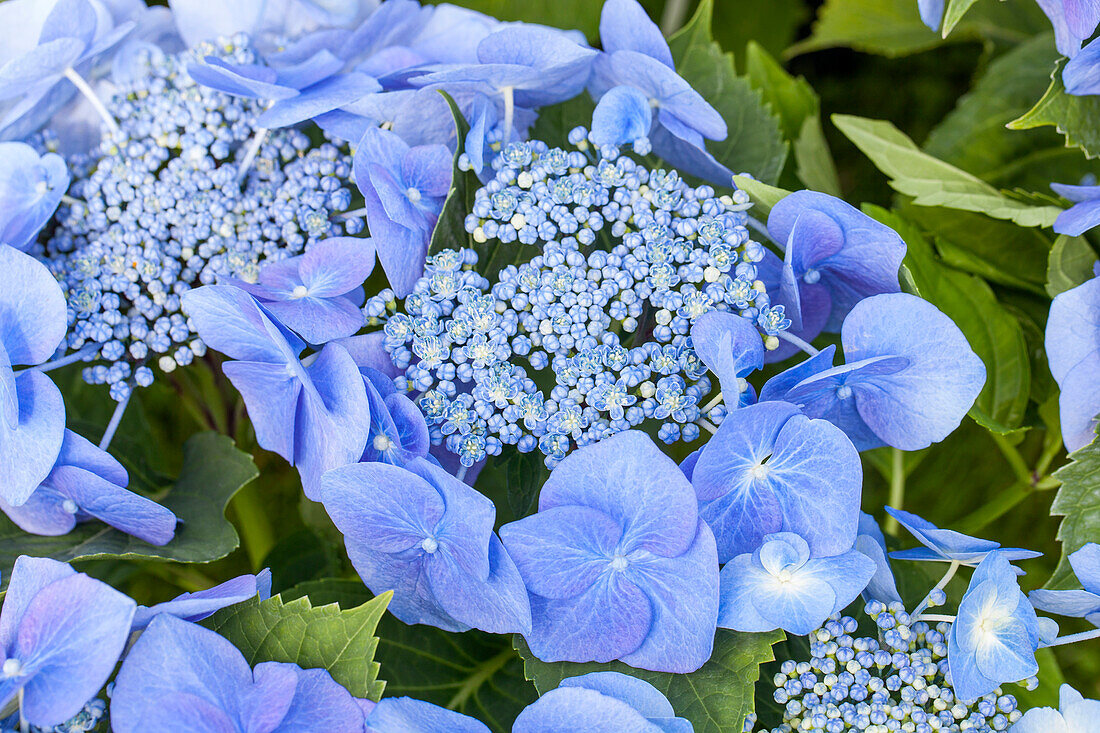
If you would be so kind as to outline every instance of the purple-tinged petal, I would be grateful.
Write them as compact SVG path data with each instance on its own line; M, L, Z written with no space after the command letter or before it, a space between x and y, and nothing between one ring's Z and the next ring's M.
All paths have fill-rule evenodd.
M264 128L276 128L294 125L352 103L368 95L381 91L381 87L375 79L365 74L354 72L335 76L304 89L298 94L281 99L257 118L256 123Z
M0 340L9 365L36 365L52 357L65 335L67 321L65 298L57 282L44 265L32 257L9 247L0 246Z
M448 614L468 625L490 633L512 633L529 634L531 630L531 613L528 593L518 569L496 535L490 533L488 549L489 573L484 583L473 579L466 570L443 554L426 566L434 595Z
M759 332L751 321L736 314L712 311L698 318L692 325L690 331L693 347L697 355L718 378L723 396L727 404L737 404L745 384L743 377L763 366L764 348Z
M78 467L61 465L55 468L46 480L46 484L75 503L79 510L123 532L154 545L163 546L174 537L177 518L170 510L153 501L115 484L91 472Z
M323 298L310 296L306 296L301 298L287 301L271 301L264 304L268 311L284 325L312 344L323 344L333 340L352 336L364 326L366 322L361 308L348 298L340 296Z
M302 383L287 372L286 367L276 364L241 361L224 362L222 366L224 374L242 395L256 434L257 443L266 450L272 451L293 463L297 448L295 425L302 389Z
M55 384L46 375L36 372L26 371L20 373L15 380L17 398L19 407L18 426L13 429L0 422L0 494L7 503L14 505L23 504L51 471L62 446L65 433L65 408L62 396Z
M301 258L298 267L302 282L307 288L310 295L317 297L331 297L345 294L362 284L370 275L374 267L375 253L373 241L369 238L343 237L332 237L315 243Z
M407 697L389 697L380 701L366 717L367 733L437 733L442 730L452 733L490 733L485 725L470 717L427 702Z
M289 357L296 356L305 346L299 339L273 324L252 296L238 288L220 285L208 285L188 291L181 296L181 306L208 347L237 360L284 364Z
M1100 44L1092 42L1083 47L1076 55L1071 58L1062 70L1062 77L1066 93L1077 96L1086 96L1100 93ZM1064 222L1060 221L1055 223L1065 226ZM1058 219L1063 220L1064 214ZM1091 33L1083 37L1087 38Z
M144 629L157 615L166 613L190 622L197 622L228 606L243 602L257 596L263 601L271 596L271 571L266 569L255 575L242 575L210 588L202 591L184 593L171 600L148 607L138 606L132 624L134 629Z
M568 733L603 733L610 730L619 733L661 733L661 729L624 701L601 693L595 690L578 687L559 687L546 693L522 711L516 719L512 733L545 733L570 731Z
M332 678L330 672L324 669L302 669L292 663L264 662L256 666L254 673L257 684L278 667L294 673L295 684L287 708L277 720L277 727L270 729L275 733L361 733L363 726L362 710L349 692ZM269 695L258 696L257 710L271 709L282 700Z
M75 527L77 517L71 512L67 511L64 505L65 498L50 488L40 486L31 495L26 502L18 506L11 505L0 497L0 508L15 524L28 533L44 536L59 536L67 534Z

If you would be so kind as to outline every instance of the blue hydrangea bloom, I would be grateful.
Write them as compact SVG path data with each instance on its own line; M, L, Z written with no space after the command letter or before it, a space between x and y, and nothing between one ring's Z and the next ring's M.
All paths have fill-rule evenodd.
M376 594L392 589L395 595L387 608L398 618L408 624L425 623L451 631L464 631L472 627L495 633L528 633L531 623L530 608L522 580L516 566L493 531L496 510L491 501L444 470L423 459L413 459L402 468L381 463L361 463L334 469L321 478L321 500L334 523L344 535L349 557L363 581Z
M547 733L551 731L569 731L573 733L603 733L607 731L628 731L632 733L691 733L695 729L688 720L678 717L665 695L648 682L622 673L608 671L591 673L563 679L557 688L547 692L521 712L513 724L512 733Z
M22 690L22 714L29 723L42 727L57 725L76 715L88 700L95 696L110 676L129 636L131 621L136 605L133 600L100 581L73 570L69 565L49 559L20 556L15 562L0 616L0 651L3 661L0 671L0 707L7 705Z
M775 302L786 305L785 315L792 320L791 331L809 342L822 330L838 331L845 317L856 303L871 295L899 292L898 271L906 252L906 244L896 232L841 200L819 192L804 190L785 196L771 209L767 225L770 236L785 247L783 262L769 252L759 267L761 279L767 284Z
M174 536L177 519L170 510L147 498L126 489L129 479L125 468L109 454L74 432L66 429L60 453L53 469L23 505L11 505L0 495L0 509L21 528L30 533L49 536L68 534L79 520L96 519L151 544L161 546L167 544Z
M959 425L985 383L985 368L956 325L933 305L913 295L895 293L870 296L854 306L842 325L841 338L847 364L832 368L832 349L824 351L771 380L761 391L761 400L780 399L799 405L807 415L826 419L843 429L859 450L888 445L905 450L918 450L943 439Z
M48 269L35 259L8 246L0 245L0 498L10 506L22 505L50 473L61 449L65 432L65 409L61 393L48 377L32 369L15 372L12 366L41 364L52 356L66 334L66 304L60 288Z
M1020 681L1035 675L1039 669L1034 654L1040 642L1039 625L1034 609L1019 587L1013 567L1003 552L991 552L978 566L960 603L956 620L951 626L948 644L948 661L955 695L961 700L972 700L995 690L1001 683Z
M731 172L706 151L705 139L722 140L727 136L726 124L720 114L676 72L670 50L659 29L636 0L606 0L601 13L600 36L604 51L594 62L590 91L603 107L594 119L593 132L597 141L610 141L636 129L645 128L654 152L675 167L723 185L728 185ZM628 87L636 92L619 91L605 104L603 98L617 88ZM639 103L643 97L647 103L643 106Z
M1078 236L1100 224L1100 186L1075 185L1052 183L1051 188L1062 197L1070 201L1073 205L1058 215L1053 226L1055 232L1072 236Z
M43 22L36 45L10 59L0 67L0 101L20 98L0 123L0 127L7 127L24 116L35 113L37 104L54 102L49 95L68 75L85 83L74 70L90 62L119 43L133 30L135 23L129 20L101 33L100 24L101 16L89 0L58 0Z
M362 299L361 286L373 270L375 257L372 240L352 237L334 237L317 242L302 255L262 264L255 284L235 279L231 283L251 294L284 325L312 344L319 344L353 335L366 324L359 303Z
M213 285L190 290L182 296L182 306L205 343L234 360L221 365L226 376L242 394L261 446L282 456L299 469L307 497L318 499L320 477L326 470L358 460L365 448L370 424L369 405L363 379L353 359L344 348L332 342L303 362L298 359L305 344L282 326L252 296L233 286Z
M718 311L711 311L702 315L691 325L690 332L693 347L697 355L718 378L724 401L729 409L734 409L752 401L756 395L744 377L763 366L764 358L764 348L760 333L752 321L735 314Z
M820 627L828 617L841 611L861 593L875 572L875 562L855 549L834 556L812 557L810 547L804 538L788 531L765 535L762 545L751 553L741 554L726 563L721 572L719 626L745 632L761 632L780 628L797 635L805 635Z
M257 125L263 128L276 128L297 124L356 101L369 94L381 91L379 83L368 75L356 72L340 73L346 63L327 50L323 50L294 65L276 69L268 66L233 64L213 56L206 57L204 64L190 64L187 71L195 81L202 85L233 95L271 102L271 106L256 119Z
M154 618L128 653L115 682L110 704L112 730L116 733L144 733L151 730L169 730L184 733L292 733L362 733L364 712L349 692L333 680L325 669L303 669L291 663L264 662L251 669L238 648L215 632L164 613Z
M196 622L208 617L220 609L237 604L258 596L260 600L267 600L271 595L271 572L267 568L254 575L248 574L239 576L206 590L184 593L171 600L148 607L138 605L132 624L134 629L144 629L158 614L169 614L187 621Z
M1092 36L1100 20L1100 5L1090 0L1035 0L1051 22L1055 33L1055 40L1058 51L1062 54L1073 59L1081 49L1081 44Z
M1060 387L1059 414L1064 443L1068 451L1074 451L1087 445L1094 439L1095 419L1100 412L1100 380L1096 379L1100 371L1100 276L1094 278L1055 297L1051 305L1046 328L1045 345L1051 373Z
M444 145L437 144L411 147L396 134L388 130L369 128L360 141L355 155L354 170L355 181L363 195L369 226L374 238L379 260L396 295L401 298L408 294L422 273L430 236L450 187L453 169L453 155Z
M869 601L878 601L885 604L903 601L896 587L896 582L889 563L884 535L877 521L870 515L861 511L854 549L864 554L875 563L876 570L863 592L864 597Z
M304 34L353 25L367 17L379 4L373 0L337 0L330 2L318 2L314 0L235 0L229 3L212 3L205 0L170 0L169 4L176 25L187 46L194 46L201 42L246 33L276 47Z
M693 469L691 481L699 501L699 514L714 531L721 563L757 549L765 536L779 531L800 533L809 543L815 556L839 554L851 548L856 538L862 482L862 470L858 453L843 432L825 420L807 418L791 403L766 402L731 411L701 451Z
M945 4L945 0L917 0L919 13L922 21L927 26L934 31L939 31L942 21Z
M1090 542L1068 556L1069 563L1083 589L1055 590L1039 589L1031 592L1029 598L1036 609L1064 616L1083 617L1090 623L1100 627L1100 545Z
M538 513L500 528L501 536L531 595L533 629L526 637L532 651L542 661L608 661L619 659L634 667L671 672L691 672L710 658L718 609L717 553L712 532L698 514L694 491L678 467L643 432L628 430L573 452L555 467L540 493Z
M414 458L427 458L431 446L429 430L423 413L409 397L397 391L391 378L379 371L361 364L360 369L364 376L371 412L370 434L361 462L378 461L402 467Z
M1100 723L1100 701L1084 698L1082 694L1067 684L1062 684L1059 693L1059 710L1049 707L1036 707L1028 710L1011 728L1012 733L1094 733Z
M37 234L52 216L69 185L70 177L64 161L59 155L48 153L41 156L30 146L20 142L0 142L0 244L6 244L20 250L26 250L34 241Z
M428 702L408 697L390 697L382 700L371 708L366 717L366 733L435 733L446 730L450 733L488 733L489 728L479 721L463 714L443 708Z
M921 517L906 511L887 506L884 510L925 546L889 553L892 558L917 561L957 562L963 565L976 566L994 551L1011 562L1040 557L1043 553L1017 548L1001 548L1000 544L992 541L969 536L953 530L941 529Z

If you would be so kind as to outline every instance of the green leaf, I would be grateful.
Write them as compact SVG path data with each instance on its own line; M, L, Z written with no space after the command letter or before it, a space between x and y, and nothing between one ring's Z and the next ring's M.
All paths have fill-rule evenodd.
M814 25L811 37L787 49L790 56L838 46L893 57L906 55L933 48L946 42L941 36L924 25L920 18L916 2L909 0L826 0ZM984 1L971 11L956 27L948 42L988 39L1020 42L1049 27L1049 23L1035 3Z
M810 19L810 7L802 0L769 0L766 12L760 12L759 0L722 0L715 4L713 23L715 38L723 48L739 58L749 42L758 44L774 55L779 55L795 40L801 27Z
M982 213L994 218L1011 220L1022 226L1050 226L1062 209L1055 206L1034 206L1008 197L980 179L922 151L905 135L889 122L835 114L832 118L835 125L889 177L891 187L903 194L914 198L914 203L924 206L940 206Z
M373 658L380 664L388 696L410 696L437 704L477 718L496 731L507 733L516 715L537 697L535 687L524 678L522 661L511 645L511 637L489 634L475 630L462 633L450 633L425 625L408 626L387 613L378 626L379 643ZM332 579L302 584L283 595L289 597L308 595L313 603L338 603L344 608L351 608L368 600L372 595L359 581Z
M648 681L667 696L678 716L691 720L696 733L725 733L729 731L741 731L746 716L753 711L754 686L759 674L760 665L773 659L772 645L785 638L782 632L744 633L719 628L712 656L700 669L688 674L672 674L633 668L621 662L601 663L541 662L531 653L521 636L514 637L514 645L523 658L526 677L533 681L541 695L556 687L565 678L597 671L614 670Z
M541 487L549 476L549 471L546 467L541 454L531 450L527 453L516 453L507 462L507 487L509 507L516 518L522 518L531 513Z
M754 205L753 214L762 221L766 219L772 207L791 192L742 175L736 175L733 180L735 185L748 194Z
M941 26L941 36L946 39L958 23L970 8L974 5L977 0L949 0L944 13Z
M909 248L904 265L909 269L922 297L932 303L953 320L966 337L972 348L985 364L987 372L986 382L969 414L987 429L1000 433L1011 432L1022 424L1030 392L1031 366L1026 340L1020 322L999 304L991 289L982 279L947 267L936 258L931 245L916 226L896 215L878 207L864 206L865 213L899 232Z
M1052 245L1040 230L1022 227L976 213L938 207L927 207L905 204L900 209L902 215L917 224L926 232L935 237L936 247L945 263L955 268L978 275L992 282L1026 290L1040 295L1044 294L1045 264Z
M322 540L318 534L306 527L284 535L267 554L260 565L271 570L272 576L272 590L277 593L303 582L336 574L341 569L336 546Z
M1054 129L1009 130L1006 125L1028 111L1050 83L1048 70L1058 57L1051 33L1047 32L1025 42L993 60L969 92L960 98L955 108L929 135L923 149L931 155L973 174L993 185L1047 191L1050 181L1076 181L1098 167L1085 159L1076 149L1067 147L1063 138Z
M1068 556L1090 542L1100 542L1100 436L1087 445L1069 455L1070 462L1054 473L1054 477L1062 482L1050 510L1051 515L1064 517L1056 536L1062 542L1062 552L1057 568L1045 587L1062 589L1080 587L1068 562Z
M373 659L379 642L374 633L393 593L386 592L354 608L343 610L336 604L314 606L307 595L287 602L278 594L263 602L257 598L225 608L203 621L203 625L219 633L233 643L242 653L250 666L269 661L299 664L303 668L322 668L356 697L380 700L386 682L378 679L379 663Z
M450 108L455 122L457 137L456 151L454 158L452 184L444 203L439 217L433 230L429 245L429 254L434 254L444 249L472 248L479 252L479 265L484 265L485 244L478 245L465 229L465 218L473 208L474 195L481 185L473 171L462 171L458 165L459 157L464 153L464 142L470 127L452 97L444 91L440 91Z
M210 562L224 557L239 546L239 538L233 526L224 516L225 509L235 493L259 474L250 456L236 449L232 441L227 437L208 432L194 435L185 443L183 468L173 486L161 497L154 497L180 519L175 538L165 546L154 546L95 521L78 524L72 532L64 536L48 537L26 534L5 516L0 516L0 567L6 582L16 558L22 554L52 558L63 562L111 558L170 560L191 563Z
M530 138L544 142L552 147L556 146L566 148L571 147L568 142L568 133L579 125L590 126L595 104L587 93L582 93L574 98L555 105L540 108L538 118L531 130Z
M819 98L804 78L791 76L757 43L749 41L746 54L747 75L753 87L761 92L764 100L779 117L786 138L792 141L797 175L807 187L837 196L841 195L836 169L821 126Z
M707 150L721 163L734 172L750 172L755 178L773 184L778 178L787 157L787 145L783 140L778 121L746 78L737 75L732 55L724 52L713 39L712 30L713 0L702 0L690 22L668 40L678 73L718 111L727 124L726 140L707 143Z
M590 0L554 0L554 2L516 2L512 0L427 0L427 4L438 4L445 2L481 12L504 21L520 21L543 24L565 29L580 29L590 41L595 42L599 33L599 20L603 2L594 2Z
M1066 145L1080 148L1089 159L1100 155L1100 95L1078 96L1066 93L1062 78L1065 58L1057 62L1051 75L1051 83L1042 98L1028 111L1018 118L1008 123L1009 129L1022 130L1045 126L1054 126L1058 132L1065 136Z
M1074 237L1066 235L1058 235L1050 252L1046 275L1046 292L1052 298L1087 281L1093 277L1093 267L1097 260L1097 255L1084 237Z

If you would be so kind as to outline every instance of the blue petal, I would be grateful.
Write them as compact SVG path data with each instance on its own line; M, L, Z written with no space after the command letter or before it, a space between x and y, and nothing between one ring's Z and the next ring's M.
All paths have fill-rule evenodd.
M148 607L139 606L134 616L132 624L134 629L144 629L158 614L170 614L186 621L195 622L206 618L222 608L237 604L258 596L263 601L271 596L271 571L266 569L255 575L242 575L205 590L184 593L171 600Z
M169 4L180 33L189 48L203 41L212 41L219 37L230 37L239 32L251 33L256 30L265 4L265 0L236 0L231 3L212 3L207 0L172 0Z
M1094 95L1100 92L1100 44L1090 42L1071 58L1062 71L1062 77L1067 94L1082 96ZM1081 38L1087 38L1091 36L1091 32Z
M675 68L669 47L657 25L651 20L642 6L635 0L607 0L603 6L600 19L600 38L603 49L607 54L622 50L630 50L645 54L661 62L670 68Z
M735 314L711 311L698 318L692 325L690 333L693 347L697 355L719 379L724 399L728 405L737 403L742 392L743 376L763 366L764 350L762 341L758 331L751 321Z
M54 213L69 184L70 178L65 162L60 156L50 153L41 156L27 144L15 142L1 142L0 147L0 235L0 243L5 243L19 250L26 250Z
M1100 610L1100 595L1084 590L1053 590L1037 589L1029 594L1029 599L1036 609L1063 616L1083 618Z
M9 365L35 365L49 359L57 349L65 335L67 324L65 298L56 280L45 266L32 257L9 247L0 246L0 341Z
M302 384L287 372L286 367L276 364L236 361L222 363L223 373L242 395L256 434L257 443L267 450L274 452L293 463L297 451L295 421L298 413Z
M208 285L187 291L181 297L182 309L191 320L196 330L207 345L233 359L248 361L285 364L304 349L302 341L270 321L253 297L238 288L220 285Z
M154 545L163 546L174 537L177 518L170 510L151 500L123 488L89 471L73 466L57 466L46 480L46 484L74 502L81 511L117 529Z
M918 0L918 7L922 22L932 30L937 31L940 29L945 5L945 0Z
M675 717L675 712L670 702L660 691L648 682L622 673L606 671L607 672L594 672L564 679L559 684L559 688L580 688L593 690L603 695L621 700L629 705L647 718L658 718Z
M281 99L256 119L256 124L266 128L276 128L290 126L313 118L352 103L370 94L381 91L381 87L377 81L371 77L360 73L349 73L335 76L304 89L298 94Z
M1100 545L1094 542L1089 542L1076 551L1070 554L1068 558L1070 564L1079 581L1085 589L1100 594Z
M283 100L294 96L298 93L296 89L280 85L276 80L276 71L268 66L233 64L213 56L207 56L202 63L194 62L188 65L188 73L196 83L231 95L267 101Z
M22 505L50 472L61 449L65 433L65 407L60 391L46 375L37 372L25 371L16 376L15 383L19 409L18 427L12 429L0 423L0 495L8 504Z
M601 146L619 146L632 143L637 140L647 137L652 124L652 110L647 96L639 90L629 86L616 86L601 97L593 113L591 134L593 142Z
M871 515L861 512L856 541L854 549L864 554L875 563L876 569L863 593L868 600L877 600L887 604L902 600L896 588L896 582L888 561L885 538L879 525Z
M483 724L471 717L419 700L407 697L389 697L380 701L366 718L367 730L382 733L396 732L409 733L436 733L440 731L449 731L455 733L488 733L489 729Z
M302 281L314 297L331 297L345 294L362 285L370 275L374 267L375 253L373 241L369 238L345 237L333 237L317 242L302 256L298 266Z
M334 680L327 669L302 669L293 663L265 662L255 666L254 675L258 687L262 679L276 669L286 670L294 674L295 684L285 711L281 710L283 700L270 694L256 694L252 703L253 709L261 713L267 713L266 717L278 725L274 729L258 726L249 730L272 730L276 733L293 731L335 733L361 733L363 724L363 713L356 701L346 689Z
M45 536L56 536L65 535L73 529L76 523L76 516L64 508L65 497L47 487L40 486L31 495L26 502L18 506L13 506L0 497L0 509L19 527L28 533Z
M484 581L471 576L448 556L441 554L428 564L427 570L434 594L446 612L466 625L492 633L511 633L530 634L532 625L530 605L527 590L516 565L496 536L490 533L488 546L489 574Z
M513 733L547 733L551 731L568 731L572 733L604 733L608 731L619 733L660 733L662 729L631 707L628 703L597 691L579 687L560 687L548 692L523 710L517 717L512 729Z
M1077 204L1062 212L1058 215L1053 226L1056 233L1072 236L1079 236L1100 224L1100 201L1094 200L1089 200L1082 203Z

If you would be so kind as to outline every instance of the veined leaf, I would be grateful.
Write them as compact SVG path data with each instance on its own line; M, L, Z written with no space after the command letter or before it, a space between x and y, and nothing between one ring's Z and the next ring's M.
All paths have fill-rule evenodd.
M210 432L194 435L184 445L184 463L179 477L159 502L174 512L180 521L174 539L162 547L155 546L94 521L79 524L67 535L52 537L29 535L20 529L5 516L0 515L0 567L6 582L16 558L23 554L52 558L63 562L113 558L167 560L192 563L210 562L226 556L240 545L236 529L224 516L225 509L235 493L259 474L250 456L238 450L229 438Z
M1093 268L1097 261L1097 255L1084 237L1074 237L1059 234L1049 254L1045 288L1048 295L1052 298L1085 282L1093 277Z
M678 73L716 109L728 125L726 140L708 142L707 149L718 161L734 172L746 172L763 181L773 183L777 180L787 156L787 146L782 137L777 119L747 79L737 75L732 55L724 52L713 39L712 28L713 0L702 0L690 22L668 40Z
M522 637L514 637L515 647L523 658L525 673L541 694L558 686L562 679L592 672L609 670L622 672L649 682L666 695L678 715L691 721L696 733L725 733L729 731L741 731L746 716L753 711L754 686L759 675L760 665L773 659L772 645L784 638L783 632L747 633L718 629L712 656L700 669L688 674L671 674L633 668L621 662L599 663L542 662L533 656Z
M1029 111L1007 124L1010 129L1023 130L1044 126L1054 126L1058 132L1065 136L1066 145L1080 148L1089 159L1100 155L1100 95L1079 96L1067 94L1061 77L1066 59L1060 59L1055 66L1048 89L1039 101Z
M937 260L931 245L914 225L898 216L879 207L864 206L865 213L899 232L909 248L904 263L910 271L922 297L935 305L955 322L986 367L987 373L986 382L969 414L986 428L999 433L1008 433L1019 427L1023 419L1030 391L1031 365L1025 337L1019 321L1000 304L984 280L948 267Z
M1068 556L1090 542L1100 542L1100 435L1088 445L1070 454L1070 462L1054 473L1054 477L1062 481L1051 507L1051 514L1064 517L1057 535L1062 544L1062 553L1057 568L1045 587L1060 589L1080 587L1068 562Z
M465 217L472 210L474 195L480 184L475 174L471 171L462 171L458 165L459 157L464 153L464 142L470 127L452 97L445 92L441 91L451 110L456 127L457 139L451 188L445 200L439 217L433 230L429 246L429 254L434 254L444 249L472 248L479 251L479 265L484 265L484 246L479 250L471 235L465 231Z
M940 206L982 213L994 218L1011 220L1022 226L1051 226L1062 209L1056 206L1034 206L1007 196L978 178L922 151L905 135L889 122L835 114L832 118L835 125L889 177L891 187L905 195L913 197L915 205Z
M320 668L328 670L333 679L357 697L379 701L386 683L378 678L379 664L374 658L378 643L375 631L392 595L388 592L345 611L336 604L314 606L307 595L287 602L278 594L263 602L257 598L225 608L203 621L203 625L219 633L239 648L250 666L267 661L294 663L303 668Z

